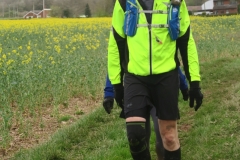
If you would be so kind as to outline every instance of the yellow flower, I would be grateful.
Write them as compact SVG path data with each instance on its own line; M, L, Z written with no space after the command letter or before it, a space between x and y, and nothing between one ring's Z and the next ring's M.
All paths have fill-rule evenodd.
M9 65L15 61L11 59L7 61L6 64Z
M56 52L59 53L61 52L61 50L60 46L55 45L54 47Z
M53 57L51 56L50 55L49 60L53 60Z
M6 59L6 54L3 54L2 58L5 59Z
M53 40L54 42L59 43L59 41L57 37L54 37Z

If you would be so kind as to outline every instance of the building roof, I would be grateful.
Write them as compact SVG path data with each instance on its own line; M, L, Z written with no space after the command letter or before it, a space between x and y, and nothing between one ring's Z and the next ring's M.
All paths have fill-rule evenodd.
M50 11L52 9L46 9L42 10L37 14L39 14L45 10L45 11Z
M35 10L31 12L34 12L34 14L39 14L39 12L43 11L41 10Z
M200 6L187 6L188 11L197 11L202 10L202 7Z
M214 10L219 9L236 9L237 7L237 5L220 5L218 6L214 6L213 10L214 8Z
M36 15L40 14L43 10L33 10L35 11L30 11L26 13L23 17L25 17L27 14L32 13ZM50 9L43 9L46 10L52 10Z

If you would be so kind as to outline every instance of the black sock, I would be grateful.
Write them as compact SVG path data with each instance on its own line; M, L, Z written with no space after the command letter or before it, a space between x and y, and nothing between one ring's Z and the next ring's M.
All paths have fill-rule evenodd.
M164 160L181 160L181 149L180 148L174 151L169 151L165 149L164 154L165 152Z

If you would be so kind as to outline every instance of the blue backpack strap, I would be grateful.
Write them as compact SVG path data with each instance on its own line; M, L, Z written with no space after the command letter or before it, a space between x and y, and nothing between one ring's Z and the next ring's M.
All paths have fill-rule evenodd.
M180 32L180 20L179 16L180 4L179 5L171 4L168 7L168 23L169 27L168 28L170 36L172 40L176 40L179 36Z
M138 8L136 0L126 0L126 9L124 23L124 32L126 35L131 37L135 35L136 33L138 21L138 16L139 18L138 12Z

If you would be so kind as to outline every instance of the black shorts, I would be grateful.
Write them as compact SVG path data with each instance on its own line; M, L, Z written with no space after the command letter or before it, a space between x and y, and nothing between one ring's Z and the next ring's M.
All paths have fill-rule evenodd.
M137 76L132 74L126 73L124 79L124 106L126 118L136 116L145 118L146 114L152 107L156 107L156 114L159 119L164 120L175 120L179 119L178 99L179 89L179 80L178 69L173 70L162 74L146 76Z

